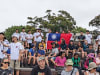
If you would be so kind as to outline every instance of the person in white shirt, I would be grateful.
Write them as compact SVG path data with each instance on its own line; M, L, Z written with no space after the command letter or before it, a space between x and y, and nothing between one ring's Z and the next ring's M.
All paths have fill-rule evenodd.
M98 36L97 37L98 43L100 46L100 32Z
M26 33L26 39L29 45L29 49L31 47L33 36L31 33L31 31L29 30L27 35Z
M18 69L16 71L16 75L19 75L19 71L18 68L20 68L20 60L21 50L23 50L22 44L19 42L18 41L18 36L17 35L13 35L12 38L12 40L13 42L7 45L8 44L5 44L2 42L3 45L7 47L10 47L11 52L10 59L11 60L10 63L10 67L13 69Z
M27 33L25 32L25 28L23 28L21 33L20 34L20 41L26 41L25 37Z
M15 33L11 34L13 35L11 36L16 35L19 37L20 35L18 29L16 29Z
M46 32L46 41L45 39L46 43L46 50L47 48L47 43L49 34L52 32L50 28L47 34Z
M74 40L74 34L70 32L72 31L68 30L68 34L71 34L72 35L70 39L70 40Z
M35 40L37 44L36 45L36 50L38 50L39 46L39 44L42 40L43 36L43 32L42 34L41 29L37 29L36 33L33 34L34 40L34 42Z
M89 31L86 31L86 36L85 34L86 39L84 40L87 40L88 44L91 44L92 42L92 36Z

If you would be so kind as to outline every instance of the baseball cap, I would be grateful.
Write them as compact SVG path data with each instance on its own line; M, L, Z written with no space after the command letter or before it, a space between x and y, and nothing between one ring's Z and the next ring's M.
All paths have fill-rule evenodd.
M45 59L44 57L39 57L38 61L37 59L38 62L42 60L46 60Z

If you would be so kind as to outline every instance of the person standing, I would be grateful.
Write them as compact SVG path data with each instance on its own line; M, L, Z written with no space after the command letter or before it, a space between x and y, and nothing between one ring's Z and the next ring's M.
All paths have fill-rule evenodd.
M89 31L86 31L85 40L87 40L88 44L91 44L92 42L92 36Z
M26 39L29 45L29 48L31 48L31 47L33 36L31 33L30 29L28 32L28 34L26 34Z
M34 67L31 73L31 75L52 75L51 72L50 68L49 67L45 65L45 57L39 57L39 59L37 61L38 65Z
M19 31L17 28L16 31L11 35L14 36L12 35L17 35L19 37L20 36Z
M18 41L18 36L17 35L13 35L12 38L12 40L13 42L7 45L8 44L5 44L2 42L3 45L10 48L11 53L10 58L11 62L10 60L10 66L12 69L16 69L16 75L19 75L19 71L18 68L20 68L20 60L21 50L23 50L22 44L19 42ZM12 74L14 75L14 73Z
M26 41L25 37L27 33L25 32L25 28L22 28L22 32L20 33L20 37L19 37L21 42L22 40L23 42Z

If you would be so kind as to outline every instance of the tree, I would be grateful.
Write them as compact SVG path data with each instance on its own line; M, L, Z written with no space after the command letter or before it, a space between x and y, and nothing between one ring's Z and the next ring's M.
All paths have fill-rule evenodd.
M98 28L99 30L100 28L100 15L97 16L89 22L89 26L93 26Z
M30 18L28 17L33 25L40 25L40 28L46 28L50 29L54 32L59 31L57 32L62 32L62 30L65 30L66 32L70 29L71 30L75 28L74 24L75 25L76 25L76 21L74 19L67 11L61 10L58 11L58 14L52 13L52 10L47 10L46 13L46 15L42 17L38 17ZM28 21L27 23L29 23Z
M32 26L30 26L26 25L28 26L24 26L20 25L22 26L14 26L10 27L7 29L6 29L4 33L6 38L10 41L11 41L12 34L14 33L17 28L19 30L19 34L21 32L22 28L25 28L26 32L28 32L28 30L32 30L31 31L33 34L35 32L35 28Z

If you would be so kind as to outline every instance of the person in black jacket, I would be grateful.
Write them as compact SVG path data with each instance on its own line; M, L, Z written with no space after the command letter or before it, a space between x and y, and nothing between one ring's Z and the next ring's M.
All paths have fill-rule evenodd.
M38 65L34 67L31 73L31 75L52 75L51 72L50 68L49 67L45 65L45 58L44 57L40 57L37 61Z

